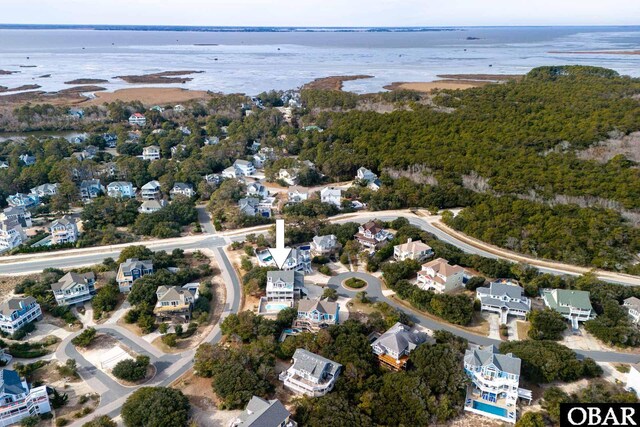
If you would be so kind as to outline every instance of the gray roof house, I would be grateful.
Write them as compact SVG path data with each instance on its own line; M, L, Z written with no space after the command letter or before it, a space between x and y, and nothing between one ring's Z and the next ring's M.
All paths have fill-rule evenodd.
M192 185L187 183L180 182L176 182L173 187L170 191L170 196L172 199L177 196L193 197L196 193Z
M491 283L489 287L480 287L476 289L476 294L481 303L481 311L487 311L499 314L501 324L506 324L509 315L519 316L525 318L531 307L531 302L524 294L524 289L519 286L517 282L505 279L502 279Z
M139 260L136 258L131 258L120 264L116 277L116 280L119 286L120 292L130 292L134 281L147 274L153 273L153 264L151 260Z
M27 417L39 414L44 414L50 412L51 408L46 385L42 385L37 387L30 387L26 380L20 377L16 371L8 369L1 369L0 374L0 417L3 426L15 425L19 425L22 420Z
M398 322L388 330L377 338L371 345L373 351L378 357L380 364L383 366L397 371L405 368L409 358L409 354L418 346L426 342L429 338L426 333L421 332L411 331L411 327Z
M5 332L11 334L28 323L38 320L42 317L41 307L31 295L26 297L14 297L0 304L0 330Z
M91 299L95 293L95 274L91 272L81 274L73 272L69 272L62 277L58 282L52 284L51 286L56 302L59 306L72 305L82 303Z
M157 301L156 305L153 310L155 315L162 320L174 320L178 319L186 322L190 321L193 305L198 297L198 292L197 288L194 290L178 286L159 286L156 291Z
M322 396L331 391L341 371L342 365L306 350L298 348L293 355L293 364L288 370L281 373L279 379L284 382L284 386L296 393L314 397Z
M48 197L56 195L58 188L59 184L57 183L51 184L47 183L35 187L30 189L30 192L37 195L39 197Z
M313 299L302 299L298 302L297 317L293 323L293 328L310 331L314 332L326 327L337 324L339 320L339 306L337 302L330 301L326 299L318 298Z
M640 299L635 297L631 297L623 300L623 305L628 311L629 316L633 323L640 324Z
M293 427L298 426L296 422L290 419L291 414L278 399L270 400L266 400L256 396L253 396L246 406L245 411L240 414L236 419L231 422L231 427Z
M522 398L531 401L532 395L530 390L519 388L519 381L521 366L521 360L511 354L500 354L496 346L491 345L482 347L475 346L465 352L464 361L464 370L471 382L467 389L467 395L464 410L505 422L515 423L517 415L516 410L517 399Z
M335 235L324 235L322 236L317 236L313 237L310 245L312 254L316 256L329 256L337 253L340 251L341 245Z

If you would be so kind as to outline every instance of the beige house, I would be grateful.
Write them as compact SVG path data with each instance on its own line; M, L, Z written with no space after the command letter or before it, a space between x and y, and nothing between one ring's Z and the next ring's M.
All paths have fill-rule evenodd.
M470 274L463 268L457 265L450 265L446 259L438 258L423 265L417 276L417 284L421 289L428 290L432 290L438 293L450 292L463 287L466 280Z
M410 237L406 243L394 246L394 258L398 261L404 261L409 259L421 262L434 255L433 249L429 245L425 244L419 240L415 241L414 242Z

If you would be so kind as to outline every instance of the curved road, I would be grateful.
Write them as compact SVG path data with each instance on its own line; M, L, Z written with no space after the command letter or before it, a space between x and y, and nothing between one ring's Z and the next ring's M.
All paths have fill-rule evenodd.
M241 289L240 283L233 267L222 249L232 241L245 239L248 233L266 233L272 226L261 226L215 234L206 212L199 210L199 219L206 234L172 239L135 242L156 251L161 250L170 251L177 248L188 250L200 250L216 258L225 282L227 299L220 322L229 314L238 312L240 307ZM575 275L585 268L528 258L499 249L481 245L442 230L433 224L440 220L438 216L418 215L406 210L398 211L363 212L330 218L331 222L342 223L352 221L362 223L375 218L390 221L401 216L406 218L413 224L466 252L490 258L499 258L517 262L524 260L542 271L559 275ZM0 275L7 274L20 275L40 272L47 267L68 268L92 265L102 262L106 257L117 258L121 250L130 244L70 250L57 252L19 255L0 258ZM130 393L137 388L123 386L88 362L70 343L72 336L62 342L56 355L60 362L72 357L78 361L80 375L91 387L101 394L100 407L87 417L72 424L80 426L89 419L104 414L114 417L119 414L122 405ZM157 370L156 375L145 385L164 386L169 385L191 367L195 349L176 354L165 354L139 337L116 325L101 325L96 327L99 331L112 335L139 353L149 355ZM441 329L447 330L476 344L500 344L500 341L475 334L447 323L442 323L411 310L384 296L379 279L365 273L347 273L331 278L328 285L335 287L342 296L353 296L357 291L348 290L341 286L341 281L349 277L361 277L369 283L366 292L372 299L386 302L405 311L414 322L432 330ZM636 363L640 361L640 355L605 351L576 351L576 353L604 362ZM596 274L603 280L630 286L640 285L640 277L600 271ZM214 343L220 341L221 335L218 323L203 341Z

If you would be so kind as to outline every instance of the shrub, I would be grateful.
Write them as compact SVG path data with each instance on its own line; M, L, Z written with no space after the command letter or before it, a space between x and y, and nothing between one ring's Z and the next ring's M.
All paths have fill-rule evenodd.
M171 333L163 336L162 337L162 342L166 345L170 347L176 347L177 343L177 338L176 334Z
M163 426L170 427L183 427L187 425L190 405L188 400L181 391L175 389L160 387L144 387L137 390L128 397L122 408L122 416L124 423L127 427Z
M68 425L69 421L65 418L57 418L55 422L56 427L62 427Z
M36 330L36 327L35 322L31 322L26 324L19 329L14 332L11 337L14 340L21 340L28 334Z
M135 360L131 359L126 359L121 361L116 364L112 371L113 375L122 380L133 382L141 380L145 378L147 370L150 360L148 356L138 355Z
M347 279L344 283L345 286L354 289L360 289L366 286L367 282L363 280L356 278L349 278L351 279Z
M89 346L96 337L96 329L91 327L84 330L78 335L72 339L72 344L76 346L85 348Z

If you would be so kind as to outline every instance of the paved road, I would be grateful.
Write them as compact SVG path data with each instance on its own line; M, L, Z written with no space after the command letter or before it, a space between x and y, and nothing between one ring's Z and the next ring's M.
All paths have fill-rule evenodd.
M470 342L481 345L495 345L499 347L502 341L475 334L466 330L447 323L442 323L432 318L420 314L403 306L392 299L386 297L382 292L382 285L379 279L367 273L355 272L347 272L332 277L328 282L328 286L337 290L340 296L352 298L360 291L363 290L367 292L367 297L375 302L382 301L405 312L413 322L426 328L433 330L446 330L456 335L466 339ZM585 357L589 357L600 362L629 363L634 364L640 362L640 354L620 353L615 352L599 351L573 350L578 354ZM365 289L353 290L345 288L342 284L345 280L352 277L358 278L366 281L368 285Z

